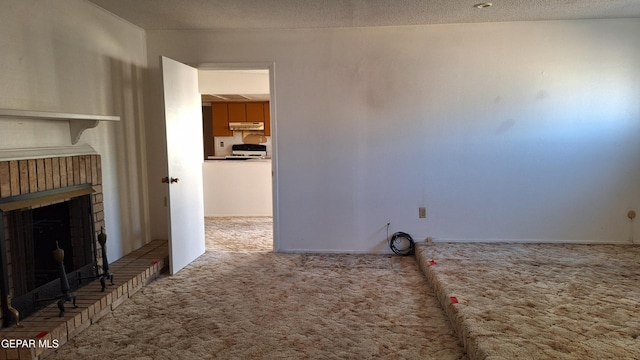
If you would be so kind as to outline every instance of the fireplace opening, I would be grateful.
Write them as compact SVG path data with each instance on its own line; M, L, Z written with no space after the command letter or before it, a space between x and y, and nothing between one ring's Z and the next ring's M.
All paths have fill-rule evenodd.
M7 212L5 219L9 239L8 243L10 258L12 306L19 312L21 320L38 310L60 299L62 295L60 280L60 267L53 255L53 251L58 248L64 251L63 263L71 291L75 291L80 287L96 279L97 271L92 204L90 193L44 206L22 208ZM11 319L5 318L5 323Z
M24 222L32 223L31 227L32 241L28 241L30 246L24 246L28 247L32 254L25 253L15 254L24 259L24 263L28 267L23 274L27 285L26 291L22 292L16 291L16 295L21 295L26 292L34 289L56 279L58 275L56 263L51 255L56 248L57 243L62 249L66 249L64 263L66 269L73 270L73 263L71 260L73 249L71 242L71 237L69 223L69 207L67 202L62 203L56 204L22 212L28 219ZM31 235L26 233L24 237L26 241ZM24 231L28 232L29 228L25 228Z

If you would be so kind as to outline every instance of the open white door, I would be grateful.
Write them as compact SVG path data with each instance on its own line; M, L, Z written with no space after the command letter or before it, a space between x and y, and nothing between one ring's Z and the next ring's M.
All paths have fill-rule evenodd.
M169 210L169 241L170 273L174 274L205 252L204 214L202 169L203 161L202 115L201 102L198 86L198 71L194 68L165 57L161 57L164 99L168 165L168 175L164 180L169 188L168 206Z

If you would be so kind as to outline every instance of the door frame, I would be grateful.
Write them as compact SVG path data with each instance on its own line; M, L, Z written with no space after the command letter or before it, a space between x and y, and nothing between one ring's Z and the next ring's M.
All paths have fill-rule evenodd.
M269 74L269 84L270 98L269 102L272 152L271 150L272 190L273 246L273 252L279 252L280 249L278 236L279 232L278 218L279 213L278 180L278 153L276 105L275 76L275 62L251 62L247 63L235 62L226 62L222 63L214 62L206 62L195 64L188 64L198 70L210 71L223 70L268 70Z

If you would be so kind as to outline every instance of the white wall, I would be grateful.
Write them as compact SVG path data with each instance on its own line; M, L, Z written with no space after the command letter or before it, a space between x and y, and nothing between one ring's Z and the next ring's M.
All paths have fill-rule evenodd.
M205 161L203 165L204 201L204 215L211 217L242 216L272 216L273 205L272 201L271 160L263 160L253 159L251 160L219 160Z
M0 108L106 115L119 115L122 121L102 123L96 128L85 131L77 146L89 145L102 155L103 188L109 261L115 260L149 241L149 221L145 188L146 178L143 135L141 128L143 114L142 103L142 75L146 66L145 32L82 0L3 0L0 18ZM1 118L0 123L0 149L14 149L49 146L54 147L72 146L68 126L65 121L48 121Z
M391 222L390 231L406 231L419 241L430 235L437 240L466 241L500 240L509 241L560 241L627 242L632 228L626 214L629 209L640 209L640 34L640 19L470 24L371 28L229 32L147 31L150 72L149 104L159 102L157 57L162 54L190 64L275 61L275 80L273 98L275 109L274 155L277 162L278 204L278 250L286 251L388 252L385 224ZM417 219L419 206L427 207L427 219ZM146 108L150 120L158 117L154 105ZM150 144L150 152L163 149L156 144Z

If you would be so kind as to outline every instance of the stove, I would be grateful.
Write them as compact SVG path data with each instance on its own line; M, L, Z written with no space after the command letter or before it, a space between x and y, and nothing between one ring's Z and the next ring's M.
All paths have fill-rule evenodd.
M263 159L267 157L266 145L252 144L233 144L232 147L232 153L230 156L226 156L225 159L236 160L243 160L260 158Z

